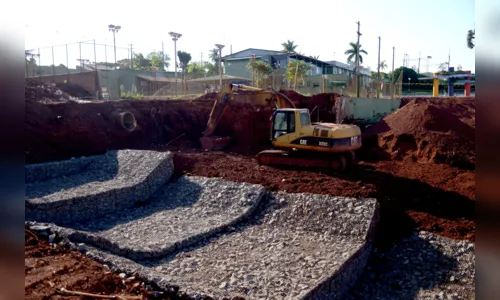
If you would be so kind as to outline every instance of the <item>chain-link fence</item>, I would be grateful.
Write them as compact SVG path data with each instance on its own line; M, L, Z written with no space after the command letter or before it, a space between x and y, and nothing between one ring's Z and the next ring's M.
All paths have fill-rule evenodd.
M93 40L38 48L25 50L26 61L25 68L25 77L53 76L87 71L104 70L112 70L128 64L131 62L132 55L131 48L97 43Z
M272 88L276 90L285 89L289 89L294 90L304 95L311 95L323 93L335 93L355 97L357 94L356 76L344 74L325 74L307 75L297 79L293 76L287 75L286 71L282 69L276 69L268 74L259 76L254 74L248 77L223 74L223 76L217 75L210 75L202 73L196 73L178 74L177 85L174 79L169 79L169 82L162 82L160 87L155 92L142 92L143 95L162 97L175 97L199 95L219 91L221 81L223 85L231 83L236 84L243 84L265 89ZM379 81L365 75L360 77L362 81L360 87L360 97L373 98L377 97L377 85L380 89L379 98L401 97L402 93L402 76L400 76L393 82L386 80Z

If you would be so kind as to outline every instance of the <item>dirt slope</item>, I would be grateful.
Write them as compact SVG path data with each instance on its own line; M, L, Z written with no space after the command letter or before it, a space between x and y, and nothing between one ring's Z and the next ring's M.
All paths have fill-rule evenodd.
M381 159L410 159L414 161L424 162L443 163L468 169L473 169L475 165L475 100L443 99L439 100L433 99L415 99L410 101L401 108L366 130L363 135L363 141L366 151L362 151L365 157Z

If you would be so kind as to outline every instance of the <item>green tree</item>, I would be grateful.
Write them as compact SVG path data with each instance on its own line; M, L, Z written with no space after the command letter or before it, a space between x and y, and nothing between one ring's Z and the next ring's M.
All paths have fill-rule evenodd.
M473 30L469 30L467 34L467 44L468 48L473 49L475 46L475 29Z
M179 61L179 69L180 67L182 71L184 74L187 70L189 63L191 60L191 54L188 53L183 51L178 51L177 54Z
M120 69L130 69L131 65L130 67L130 59L126 58L127 59L122 59L117 61L118 66L119 64Z
M411 78L411 81L415 82L413 83L417 82L417 79L421 77L424 77L424 75L419 74L414 70L410 68L405 67L401 67L394 70L394 79L397 80L398 80L401 73L401 71L403 75L402 81L405 83L410 82L409 78Z
M263 61L257 60L253 62L251 61L247 64L247 68L255 74L257 78L256 79L256 83L257 87L264 86L265 82L269 77L272 74L273 70L272 66L266 61Z
M381 62L380 63L380 71L382 72L388 67L386 62L385 60Z
M439 70L443 72L447 71L448 67L448 62L445 62L441 63L438 67Z
M304 83L304 79L308 72L312 69L311 65L301 60L293 60L288 63L288 65L287 70L285 74L286 77L291 84L295 83L295 78L297 79L297 83Z
M351 42L350 44L349 42L350 48L351 49L346 50L344 54L347 55L348 55L347 62L350 64L356 63L356 57L358 48L357 43L355 43ZM363 62L363 58L361 54L363 54L367 55L368 53L363 49L361 43L359 46L359 63L362 64Z
M214 48L210 50L209 55L209 59L214 63L213 65L215 73L215 74L219 74L220 67L219 64L219 50L218 48Z
M280 45L284 48L281 51L281 52L291 54L291 53L295 53L298 46L293 42L295 41L287 40L288 41L283 43Z
M150 60L145 58L142 53L134 53L133 64L133 68L136 70L150 70L151 68L151 64Z
M167 53L166 55L161 51L153 51L145 58L150 61L151 68L152 67L156 67L158 70L163 71L170 66L170 58Z
M200 63L196 62L193 62L188 65L187 73L199 73L203 74L207 72L206 71L205 66Z
M190 63L191 59L191 54L188 53L183 51L177 51L177 55L179 60L179 68L181 68L185 84L185 89L187 88L186 81L186 75L189 63Z
M206 70L206 74L209 75L213 75L217 74L217 70L214 64L213 64L209 62L205 61L203 64L204 69Z

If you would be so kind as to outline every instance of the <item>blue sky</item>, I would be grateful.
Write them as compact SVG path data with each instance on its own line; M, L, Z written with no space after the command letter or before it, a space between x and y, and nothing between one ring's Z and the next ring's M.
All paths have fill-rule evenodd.
M463 69L475 71L475 51L466 47L466 31L475 27L475 0L424 0L420 1L394 0L375 1L371 0L313 0L302 2L258 0L246 1L200 1L194 0L170 1L142 1L136 2L88 0L72 6L70 1L51 0L51 5L45 5L38 1L30 0L26 3L30 8L25 19L25 48L28 49L95 39L98 44L113 44L112 34L107 30L108 24L120 25L122 29L116 35L117 46L126 47L133 42L135 52L147 53L153 50L161 50L163 41L166 54L174 55L173 42L168 35L169 30L184 34L177 43L178 49L191 53L194 61L206 60L208 52L217 43L224 43L223 55L229 54L231 44L233 53L250 47L281 51L281 44L289 38L299 45L298 50L307 55L319 55L321 60L336 60L345 62L347 58L344 54L349 42L356 42L357 21L361 22L361 45L369 53L364 58L364 66L376 70L378 50L378 36L381 36L381 58L392 69L392 47L395 46L395 68L402 65L404 52L410 56L410 67L418 64L419 54L422 58L420 65L421 72L427 71L426 56L433 56L429 61L429 71L436 71L439 64L448 61L448 53L450 48L452 66L462 65ZM79 44L73 44L68 47L70 67L75 67L79 55ZM66 47L55 47L54 53L56 65L60 63L66 64ZM93 45L85 43L82 47L82 57L94 61ZM52 52L49 48L41 50L41 61L45 66L52 63ZM105 60L104 46L97 46L97 61ZM118 49L117 59L128 58L129 52L125 49ZM113 61L113 49L107 47L107 61ZM85 21L78 21L80 17Z

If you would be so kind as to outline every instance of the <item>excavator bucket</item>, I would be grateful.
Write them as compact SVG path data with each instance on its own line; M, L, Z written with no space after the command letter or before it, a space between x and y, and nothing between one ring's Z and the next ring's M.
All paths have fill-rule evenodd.
M212 136L208 137L204 137L200 138L200 142L203 150L214 151L222 150L227 147L230 143L231 139L231 137L223 137Z

